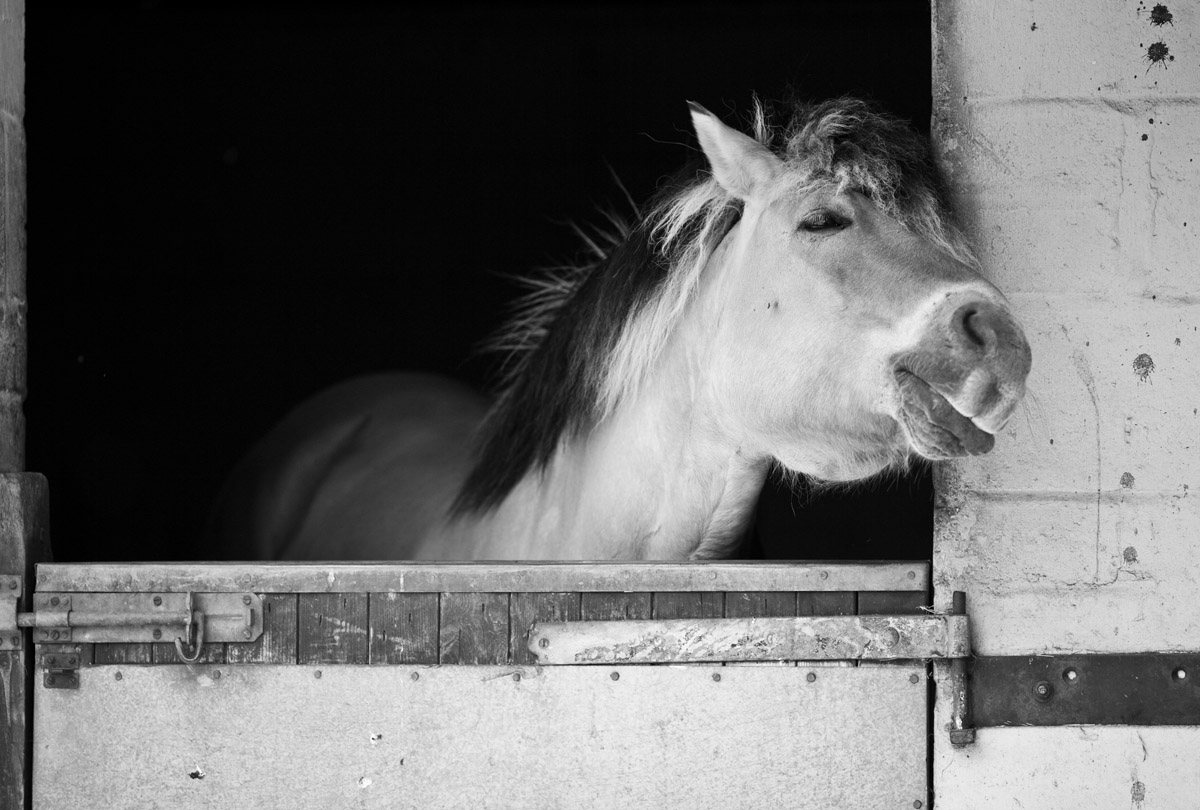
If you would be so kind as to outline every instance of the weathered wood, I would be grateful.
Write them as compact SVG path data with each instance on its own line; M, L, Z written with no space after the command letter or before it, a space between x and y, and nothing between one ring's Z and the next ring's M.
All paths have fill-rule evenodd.
M442 664L503 664L509 660L509 593L448 593L441 596L439 659Z
M346 808L676 808L691 810L780 807L909 808L926 799L926 688L909 680L920 670L824 670L810 683L805 670L791 667L524 667L220 667L222 677L177 666L130 668L118 682L108 668L90 671L79 692L45 692L38 697L35 787L41 809L95 807L99 796L108 810L151 807Z
M505 592L803 591L924 590L928 588L928 562L879 563L647 562L605 562L597 563L376 563L337 565L319 563L187 564L53 564L38 566L38 591L184 592L328 593Z
M857 613L861 615L894 615L917 614L923 613L928 606L930 601L927 594L920 592L863 592L858 595L858 606Z
M653 595L652 604L652 618L659 619L704 618L717 618L724 615L725 594L709 592L658 592Z
M298 594L263 594L263 634L253 642L227 643L226 648L226 658L229 663L296 663L298 659Z
M99 665L112 665L121 664L144 665L154 663L153 643L129 643L125 644L107 643L99 643L93 645L94 664Z
M320 663L366 664L369 659L367 638L368 632L368 594L350 593L346 594L300 594L298 609L298 644L297 659L301 664Z
M222 664L226 662L226 644L219 642L203 644L196 664ZM160 642L152 644L152 658L154 664L169 664L182 663L179 658L175 646L173 642ZM185 644L184 653L190 654Z
M694 619L635 621L587 621L571 623L539 623L530 635L529 647L539 664L552 665L807 660L891 660L967 656L970 650L966 616L923 615L919 616L850 616L732 619Z
M851 590L847 592L800 592L796 594L797 602L797 616L852 615L856 614L857 594Z
M581 619L589 621L619 621L635 619L651 619L652 603L652 593L583 593L581 600Z
M510 598L510 653L511 661L516 664L534 664L534 657L528 649L529 633L536 622L554 622L577 621L581 619L581 595L577 593L513 593Z
M793 616L797 615L797 601L795 593L783 592L733 592L725 594L725 617L732 618L759 616L764 617Z
M370 664L438 664L439 636L439 595L426 593L401 594L393 593L375 593L370 595L370 631L369 636Z
M17 593L16 608L28 611L31 601L33 564L42 559L49 559L48 489L45 477L32 473L0 473L0 579L4 580L8 598ZM5 633L0 643L4 648L0 653L0 713L0 807L22 808L25 803L29 781L31 729L26 719L32 717L33 673L36 668L35 653L21 632ZM12 30L0 19L0 48Z

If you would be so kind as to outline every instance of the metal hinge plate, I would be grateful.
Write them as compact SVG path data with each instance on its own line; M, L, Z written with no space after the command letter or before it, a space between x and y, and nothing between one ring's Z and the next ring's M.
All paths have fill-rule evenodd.
M529 634L529 648L541 665L729 662L796 660L878 660L960 658L970 655L967 615L920 614L906 615L815 616L768 618L733 618L537 623Z
M1058 726L1084 724L1119 725L1200 725L1200 653L1147 653L1143 654L1100 654L1028 656L979 656L970 661L969 690L972 720L976 727L1005 726Z
M0 651L22 650L22 635L17 622L17 615L21 603L22 589L21 577L12 575L0 575Z

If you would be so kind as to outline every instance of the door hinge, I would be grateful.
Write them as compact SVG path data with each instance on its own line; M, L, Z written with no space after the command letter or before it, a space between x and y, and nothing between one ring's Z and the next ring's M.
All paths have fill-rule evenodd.
M0 575L0 651L22 650L22 634L19 628L17 618L22 596L22 586L21 577L13 575Z

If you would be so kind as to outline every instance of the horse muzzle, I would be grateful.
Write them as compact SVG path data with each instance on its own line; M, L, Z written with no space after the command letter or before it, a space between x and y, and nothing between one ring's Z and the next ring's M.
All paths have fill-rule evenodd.
M940 309L917 347L896 357L892 365L899 401L897 420L902 426L911 446L921 455L934 460L987 453L994 446L994 435L1002 428L1023 398L1026 380L1031 366L1031 350L1023 332L1007 306L988 297L965 301L960 298Z

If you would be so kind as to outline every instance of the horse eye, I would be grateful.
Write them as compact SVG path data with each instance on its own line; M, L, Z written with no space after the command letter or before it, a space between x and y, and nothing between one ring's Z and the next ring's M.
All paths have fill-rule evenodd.
M840 230L848 226L851 222L844 217L827 210L819 210L805 217L799 224L799 229L805 231L813 233Z

